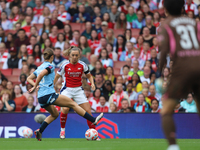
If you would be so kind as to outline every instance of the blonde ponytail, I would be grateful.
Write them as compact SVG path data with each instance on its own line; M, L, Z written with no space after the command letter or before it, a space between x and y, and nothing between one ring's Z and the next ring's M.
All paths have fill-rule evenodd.
M80 54L80 48L79 48L75 46L70 46L68 49L63 51L63 55L66 57L68 57L72 51L79 51Z

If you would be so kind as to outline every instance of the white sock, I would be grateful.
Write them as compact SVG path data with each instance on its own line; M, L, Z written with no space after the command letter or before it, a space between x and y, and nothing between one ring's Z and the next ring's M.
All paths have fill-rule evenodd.
M65 131L65 128L61 128L61 131Z
M170 145L167 150L180 150L179 146L176 144L172 145Z

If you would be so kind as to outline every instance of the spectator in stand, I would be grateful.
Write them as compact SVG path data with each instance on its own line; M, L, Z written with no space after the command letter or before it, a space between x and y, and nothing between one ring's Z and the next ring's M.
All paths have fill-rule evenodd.
M192 19L194 19L194 15L195 16L193 11L188 11L187 16Z
M68 40L72 40L72 33L73 35L72 29L70 24L66 24L64 27L64 34L66 39Z
M155 86L154 85L150 85L149 88L150 95L147 97L152 101L154 99L158 99L156 100L161 101L161 97L157 92L156 94Z
M32 19L31 24L39 23L38 22L38 16L34 16L33 8L31 7L27 7L26 10L25 14L31 16L31 21Z
M132 22L132 28L135 28L140 29L145 26L146 26L146 23L143 17L144 17L144 13L140 10L138 10L137 13L137 19Z
M99 56L99 60L102 62L103 66L105 69L110 66L111 67L113 67L113 60L109 58L108 51L106 49L102 49Z
M32 19L30 15L29 17L28 14L25 18L25 26L24 24L23 28L26 32L26 35L29 37L31 33L30 32L32 26L31 23L32 20L30 19Z
M128 14L128 8L131 6L132 0L125 0L125 4L119 7L118 6L118 11L121 12L125 13L125 15Z
M136 100L137 98L137 94L133 89L133 83L131 82L130 81L127 85L127 91L125 93L129 96L130 102L132 100Z
M6 89L10 91L11 95L10 99L14 99L14 87L12 82L10 81L8 81L6 87Z
M133 36L132 38L132 33L131 29L126 29L124 33L124 37L126 38L126 42L131 42L132 44L136 44L136 40Z
M140 4L138 0L132 0L132 2L131 6L134 7L135 10L138 10Z
M87 39L91 39L92 23L88 21L88 22L85 23L85 28L86 28L81 35L85 36Z
M89 48L90 47L93 52L94 52L94 51L98 46L99 48L100 42L98 39L98 36L97 31L93 29L91 32L91 37L92 38L88 39Z
M153 47L152 45L151 50L154 49L155 49L158 54L159 52L158 41L157 37L154 37L153 40Z
M146 0L148 4L148 6L149 6L151 11L158 9L157 8L157 3L154 2L154 0Z
M122 113L130 112L128 110L129 106L129 103L127 99L125 98L124 97L121 101L121 109L117 112Z
M97 104L99 103L99 101L101 94L101 89L97 88L96 88L94 92L93 90L93 95L92 99L96 101L96 105ZM96 109L96 108L95 107L95 109Z
M115 93L110 96L109 100L109 104L114 103L115 103L118 108L122 107L121 106L121 103L122 99L126 98L128 101L129 107L130 105L130 101L128 95L124 92L123 91L123 87L121 83L117 83L116 82Z
M158 60L157 56L157 52L156 49L152 49L151 52L151 57L150 61L152 65L152 70L153 68L154 72L157 72L159 66L158 65L159 60Z
M19 22L23 28L26 24L26 21L25 20L26 14L22 12L19 13L19 18L17 22Z
M127 22L131 23L135 20L137 19L137 13L136 15L135 10L133 6L130 6L128 9L128 14L126 14L126 16Z
M108 100L109 98L112 94L114 94L115 91L114 90L112 86L112 82L110 80L106 80L104 83L103 88L103 95L107 97Z
M43 12L41 16L39 18L38 23L43 24L45 19L48 18L52 17L51 16L51 13L48 7L46 5L43 10Z
M66 49L70 48L70 44L68 40L66 40L64 44L64 50L68 50Z
M9 53L7 52L6 51L6 47L4 43L0 43L0 63L3 63L4 66L5 61L6 63L9 57Z
M103 82L104 84L103 74L99 73L96 73L95 76L95 82L96 88L97 88L101 90L102 93L103 91Z
M182 102L179 101L174 110L175 113L185 113L186 111L187 110L183 108L180 104Z
M144 39L142 35L139 35L137 39L137 41L134 47L140 51L143 49L143 45Z
M143 113L148 111L149 110L149 106L147 102L145 100L145 96L143 94L139 94L138 99L138 103L137 101L134 105L134 110L137 112L143 112Z
M6 12L2 11L4 12L1 12L1 19L0 23L1 27L5 30L11 30L13 27L13 25L11 21L9 20L8 20Z
M56 0L49 0L49 2L44 5L47 7L48 7L51 13L56 9L56 7L54 1Z
M14 25L19 19L19 7L15 6L11 9L10 17L9 15L9 19Z
M37 28L33 25L34 26L31 26L30 30L30 34L29 39L32 35L37 37L37 41L39 41L40 38L38 34Z
M82 35L79 40L79 46L82 50L82 54L87 57L88 56L91 54L91 49L90 48L86 37Z
M11 69L16 68L21 69L22 66L21 65L18 57L17 56L17 49L14 47L13 46L10 50L10 57L11 58L7 59L8 60L4 62L3 69L4 69L13 68Z
M91 112L95 112L96 108L96 102L91 96L91 87L88 85L84 87L84 92L87 99L91 107Z
M151 112L154 113L159 113L161 111L159 107L159 101L157 99L153 99L151 102Z
M7 16L10 16L11 10L10 9L6 7L6 2L5 1L1 1L0 4L1 8L1 12L6 12Z
M48 38L49 39L45 39L44 44L44 49L42 49L42 53L46 48L53 48L51 40Z
M186 0L185 8L185 12L188 13L190 11L191 11L196 15L198 15L198 11L196 3L193 2L193 0Z
M23 93L27 92L26 85L26 81L27 77L26 74L21 74L20 77L20 83L21 81L20 85L19 85Z
M115 47L116 46L117 40L114 35L114 30L112 29L108 29L107 31L106 38L108 43L112 43Z
M73 46L77 46L77 48L79 44L80 32L78 30L74 30L76 31L73 31L73 38L74 39L70 40L70 45Z
M147 15L149 15L153 17L153 13L151 12L148 4L144 4L142 8L143 8L143 10L145 18L146 18Z
M64 44L66 39L64 34L63 33L59 33L57 36L57 42L55 43L55 47L59 47L63 52L64 49Z
M95 6L94 9L94 14L93 21L91 22L95 22L96 17L98 17L102 18L103 17L101 13L101 10L99 6Z
M7 37L6 37L4 29L1 27L0 28L0 44L2 42L6 42L7 41Z
M37 67L34 63L34 59L33 55L29 55L27 61L28 66L29 68L33 68L37 69Z
M49 34L49 38L51 41L53 46L55 46L56 42L57 42L58 32L58 28L55 24L53 27L52 25L51 33ZM61 42L63 42L62 40Z
M139 75L136 73L135 72L132 76L132 78L130 82L133 84L134 91L137 92L137 93L142 91L142 85ZM136 99L137 99L137 98L136 97Z
M103 36L105 39L108 28L108 23L105 21L104 20L101 24L102 31L99 33L98 32L98 37L99 41Z
M86 7L85 10L88 14L89 13L92 18L95 16L94 9L94 7L98 5L97 1L95 0L90 0L89 2L89 6Z
M88 67L89 67L89 70L93 70L95 66L95 64L98 59L99 58L95 55L93 53L90 57L90 63Z
M123 82L127 85L129 80L132 78L128 76L129 70L130 72L130 67L128 65L124 65L123 68L123 75L122 73Z
M26 12L27 2L26 0L22 0L20 6L20 12L24 12L25 13Z
M24 43L23 46L22 44L19 50L18 55L17 57L21 60L24 59L27 59L28 56L27 47Z
M145 61L149 60L151 57L151 55L150 46L148 42L144 42L143 44L143 48L141 52L140 53L140 57Z
M26 98L27 99L30 97L28 96L32 96L34 99L33 105L36 106L38 104L37 95L36 91L34 91L30 93L29 91L33 86L30 84L26 84L26 86L27 92L23 93L23 94Z
M52 14L51 21L51 25L54 26L54 25L58 27L58 29L63 29L64 27L63 23L59 20L58 19L58 11L56 10L54 10Z
M81 49L80 54L80 61L82 61L86 64L89 65L90 63L88 59L88 58L85 57L82 53L82 49L80 48ZM89 57L88 55L87 57Z
M148 27L144 27L143 30L143 34L144 42L148 42L150 47L154 46L153 45L153 36L151 36L150 31Z
M96 112L104 112L105 113L109 111L109 103L106 101L108 101L106 97L102 95L101 97L100 95L99 102L96 106Z
M72 22L81 23L88 22L86 21L91 21L90 15L85 11L85 9L84 5L79 5L79 13L76 13L73 18L73 21Z
M106 38L102 37L100 40L100 45L95 49L94 54L98 56L99 56L100 53L102 49L106 49L107 42Z
M150 30L150 34L156 34L156 28L153 24L152 16L151 15L147 15L145 21L146 19L146 26L144 27L142 27L141 31L140 29L140 34L141 36L144 32L143 31L143 29L146 27Z
M125 29L123 30L128 29L132 28L131 27L130 23L128 21L127 23L126 14L123 12L121 12L118 18L114 28L117 29Z
M189 93L186 100L182 101L180 104L185 110L186 108L186 112L193 113L197 113L198 112L197 109L196 103L193 97L194 97L193 94Z
M34 104L33 106L34 101L34 97L33 96L29 96L27 100L28 104L27 106L26 104L26 106L22 108L22 112L23 111L27 113L34 112L35 108Z
M151 69L151 73L155 73L153 69L152 70L152 65L150 61L149 60L145 61L145 63L144 68L146 66L150 68Z
M63 4L59 6L59 12L58 21L59 19L62 23L67 24L69 23L71 19L71 15L67 12L66 12L64 4Z
M8 33L7 37L7 41L5 43L7 49L9 49L14 46L14 41L13 34L12 33Z
M28 54L29 55L33 54L33 48L37 42L37 37L33 35L30 37L30 42L29 40L30 45L27 46L27 50Z
M72 0L72 3L68 10L68 14L69 12L71 16L75 16L74 15L79 13L77 2L79 0Z
M1 98L1 100L0 101L3 102L3 108L1 109L0 110L6 112L10 112L15 111L16 106L15 102L11 99L11 95L13 95L10 93L12 92L6 89L4 90L2 90L0 94Z
M97 33L103 32L102 31L101 25L102 19L100 17L96 17L93 27L93 29L97 31Z
M154 85L155 83L156 77L156 73L154 72L150 74L150 85Z
M32 54L34 57L35 62L43 62L44 60L42 55L41 48L40 44L35 44L33 48L33 53Z
M154 12L153 19L153 25L157 28L161 25L160 21L161 17L159 12Z
M56 68L60 68L64 62L66 62L65 58L63 56L62 58L61 52L62 52L60 48L58 47L56 47L54 51L54 58L53 62L52 62L55 67Z
M144 66L144 76L141 76L140 78L141 82L146 81L147 81L149 85L150 83L150 77L151 69L150 68L146 66L145 68Z
M140 77L144 75L142 74L144 74L142 70L140 70L139 66L139 62L136 58L133 62L133 70L129 72L129 76L131 76L135 73L137 73Z
M111 22L109 13L104 13L103 16L103 20L102 18L103 23L105 20L108 24L108 28L110 29L114 29L114 24L115 23Z
M111 7L113 3L113 1L111 0L106 0L106 6L101 8L101 14L108 13L112 12L111 11Z
M42 1L40 0L35 0L35 3L36 5L33 9L35 15L39 17L41 14L42 16L42 12L44 8L43 4L42 6Z
M49 34L50 33L52 28L51 24L51 20L49 18L45 18L44 20L43 27L39 30L39 34L40 36L45 32Z
M21 7L20 6L21 1L19 0L14 0L10 3L9 8L11 9L15 6Z
M196 18L199 18L200 16L200 3L197 7L198 11L198 15L197 13Z
M125 51L125 46L126 42L124 36L122 35L118 35L117 39L117 43L115 48L114 46L114 50L118 55L118 61L120 57L121 56L123 51Z
M112 67L111 68L110 66L106 68L106 72L104 78L106 80L107 80L111 81L112 85L112 87L114 87L116 83L116 79L114 75L114 71Z
M108 52L109 58L113 60L113 61L117 61L118 60L118 56L116 52L113 51L113 44L109 43L106 45L106 49Z
M17 47L17 51L19 49L22 44L29 45L29 40L30 39L26 38L25 30L23 29L19 29L18 33L18 37L20 38L15 39L15 42L14 45L16 49Z
M126 51L123 51L119 59L120 61L124 61L128 58L133 58L134 56L133 49L134 51L133 46L134 45L130 42L126 42Z
M22 96L23 93L19 85L15 85L14 88L14 95L15 93L14 99L16 106L15 112L16 111L21 111L23 107L26 107L24 106L28 105L28 103L26 98L23 94Z
M44 43L46 39L49 39L48 33L45 32L44 31L40 37L39 43L41 46L42 50L44 50Z
M109 111L110 113L114 113L117 112L117 107L115 103L110 103Z
M21 74L25 74L27 76L31 75L30 74L30 70L28 65L23 65L21 70ZM24 88L25 88L25 87L24 86ZM22 91L23 91L23 90L22 89Z
M110 18L111 22L116 22L118 17L120 13L117 9L117 6L116 5L112 5L111 7L111 11L109 15L110 15Z

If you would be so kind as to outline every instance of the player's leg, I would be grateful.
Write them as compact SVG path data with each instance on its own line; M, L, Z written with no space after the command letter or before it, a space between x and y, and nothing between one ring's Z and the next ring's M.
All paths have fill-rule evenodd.
M61 108L60 121L61 129L60 133L60 137L61 139L65 139L65 127L66 123L69 110L69 108L67 107L63 107Z
M176 131L175 124L173 118L174 109L177 104L177 101L173 99L163 99L163 107L161 111L162 127L167 140L168 140L169 145L169 148L167 149L171 149L170 147L175 147L177 148L173 148L178 150L179 148L176 144Z
M93 117L89 114L76 103L69 98L63 95L59 95L59 96L53 104L58 106L65 107L69 107L73 109L78 114L86 119L90 121L95 125L97 124L99 120L103 117L103 113L102 113L98 116L95 118Z
M44 108L51 114L42 122L42 123L39 129L35 131L36 138L40 141L41 141L42 135L42 133L48 125L56 119L59 115L58 111L57 110L53 105L50 105Z

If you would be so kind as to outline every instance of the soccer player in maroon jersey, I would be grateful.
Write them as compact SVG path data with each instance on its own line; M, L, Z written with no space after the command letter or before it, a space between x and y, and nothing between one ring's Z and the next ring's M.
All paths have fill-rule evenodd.
M194 92L195 97L197 106L199 111L200 105L199 101L200 99L200 64L199 66L200 58L200 23L196 23L195 20L187 17L181 16L181 12L184 6L184 0L164 0L164 6L165 10L168 15L168 17L162 25L159 31L159 36L158 36L161 53L160 62L160 69L162 70L166 63L166 57L169 52L173 61L172 72L171 77L169 83L162 100L163 104L163 108L161 111L162 125L164 132L169 144L168 150L178 150L180 149L176 142L176 133L174 121L172 116L174 111L174 109L178 102L182 98L186 98L189 92Z
M56 75L54 81L54 85L60 77L62 77L64 81L63 87L62 88L60 92L61 94L73 99L77 104L90 114L91 114L91 108L89 103L84 93L84 91L82 87L82 74L85 73L91 84L91 87L94 92L95 88L95 87L93 78L89 71L89 69L87 65L83 62L79 60L80 56L80 50L77 46L72 46L67 50L63 52L67 55L65 56L69 56L69 60L61 66ZM65 126L69 109L68 107L62 107L61 111L60 120L61 127L60 138L63 139L65 138ZM95 130L95 125L91 124L93 123L89 121L87 121L89 128L94 128ZM100 140L99 137L98 140Z

